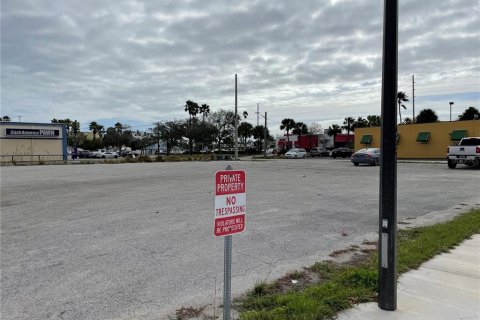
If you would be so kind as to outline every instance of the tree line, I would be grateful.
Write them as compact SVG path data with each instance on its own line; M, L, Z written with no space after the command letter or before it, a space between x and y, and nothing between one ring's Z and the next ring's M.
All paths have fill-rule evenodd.
M160 146L163 142L166 147L166 154L170 154L173 148L178 146L187 149L191 153L215 149L220 151L224 148L233 147L235 139L234 133L235 121L235 115L233 111L222 109L212 112L207 104L199 104L189 99L184 106L184 111L188 114L188 118L179 120L167 121L157 121L145 132L131 130L130 126L118 122L112 127L106 128L94 121L89 123L89 129L92 133L94 139L87 139L86 135L80 131L80 121L67 119L52 119L50 123L61 123L66 125L68 146L78 147L90 150L106 147L111 147L120 149L125 146L135 149L143 149L150 145L157 144L157 153L160 153ZM238 134L238 139L245 149L250 138L254 137L253 147L249 152L260 152L264 142L265 130L269 142L274 141L274 139L263 125L255 126L245 121L249 113L243 112L241 116L237 114Z
M183 107L188 115L188 119L169 121L157 121L145 132L132 130L128 125L117 122L113 127L109 127L105 130L104 126L94 121L89 123L89 130L93 135L93 140L87 139L86 135L80 131L80 121L67 119L52 119L50 123L61 123L66 125L68 145L80 147L90 150L111 146L119 148L126 146L135 149L142 149L155 143L160 153L160 142L165 142L167 155L176 146L187 147L190 153L213 148L232 147L234 143L234 130L235 116L233 111L222 109L211 113L209 104L199 104L189 99ZM237 115L238 127L238 141L246 148L250 138L254 138L253 151L260 152L264 143L263 139L266 131L269 145L274 141L267 128L262 125L255 126L245 121L248 115L246 111L241 116ZM334 138L345 130L349 136L357 128L381 126L381 117L377 115L370 115L365 118L361 117L356 118L350 117L344 118L343 125L333 124L327 130L327 134ZM397 97L399 116L401 124L438 122L438 116L431 108L423 109L413 120L407 117L401 121L401 109L406 110L404 103L409 101L405 92L398 92ZM314 135L322 133L319 124L312 124L308 126L302 122L297 122L290 118L286 118L281 121L280 130L286 130L288 143L290 133L297 135ZM469 120L480 119L480 111L474 107L468 107L462 114L458 116L458 120ZM12 121L9 116L2 116L0 120L4 122Z

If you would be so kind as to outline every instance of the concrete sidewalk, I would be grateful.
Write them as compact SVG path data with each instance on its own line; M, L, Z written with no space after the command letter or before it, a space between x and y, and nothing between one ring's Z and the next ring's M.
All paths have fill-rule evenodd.
M476 235L465 241L451 252L437 256L424 264L417 270L413 270L400 276L397 289L397 311L384 311L378 308L377 303L360 304L355 308L347 310L339 314L337 320L377 320L385 319L394 320L415 320L424 319L429 320L480 319L480 235Z

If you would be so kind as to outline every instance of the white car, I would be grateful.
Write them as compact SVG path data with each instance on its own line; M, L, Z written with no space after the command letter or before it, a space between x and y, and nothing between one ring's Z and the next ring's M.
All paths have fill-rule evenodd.
M106 152L100 152L95 155L96 158L117 158L119 157L117 153L108 151L104 151Z
M285 154L285 158L305 158L306 154L306 150L301 148L295 148L290 150L286 153Z
M180 148L175 146L175 147L172 148L170 152L172 154L183 154L184 152L184 150Z
M94 151L90 151L88 155L89 158L96 158L97 156L97 154L106 152L106 150L104 149L98 149Z

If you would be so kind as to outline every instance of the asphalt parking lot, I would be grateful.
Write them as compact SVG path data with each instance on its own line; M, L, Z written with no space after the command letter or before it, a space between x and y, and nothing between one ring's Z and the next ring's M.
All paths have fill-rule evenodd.
M233 293L238 295L261 281L274 279L288 272L327 258L331 252L368 239L376 239L378 219L379 167L354 167L348 160L311 158L294 160L216 162L18 166L1 168L1 319L166 319L182 306L201 306L221 298L223 282L223 238L213 237L214 197L214 173L229 165L247 172L247 203L246 232L233 236ZM400 163L398 167L398 220L435 222L438 217L448 217L480 202L478 187L480 170L463 167L451 170L443 163Z

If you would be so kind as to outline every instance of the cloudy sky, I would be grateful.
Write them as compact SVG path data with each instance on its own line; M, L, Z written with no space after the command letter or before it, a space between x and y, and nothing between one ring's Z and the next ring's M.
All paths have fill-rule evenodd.
M155 0L136 1L130 0L1 0L1 116L8 115L14 120L49 123L51 118L67 118L80 120L83 130L88 130L88 123L95 120L108 127L117 121L131 125L133 129L145 130L155 121L187 118L183 109L186 99L209 104L212 110L234 107L234 75L238 74L239 110L249 112L249 121L256 124L257 102L261 112L268 112L270 131L280 133L278 127L282 119L287 117L308 123L317 122L326 127L333 123L341 123L346 116L357 117L380 113L383 18L383 0L301 0L239 0L235 1ZM458 115L469 106L480 108L480 2L476 0L400 0L399 19L399 89L412 96L412 75L415 74L415 108L417 112L426 107L434 109L442 121L449 118L449 102L454 101L453 115ZM412 115L411 103L407 103L406 117Z

